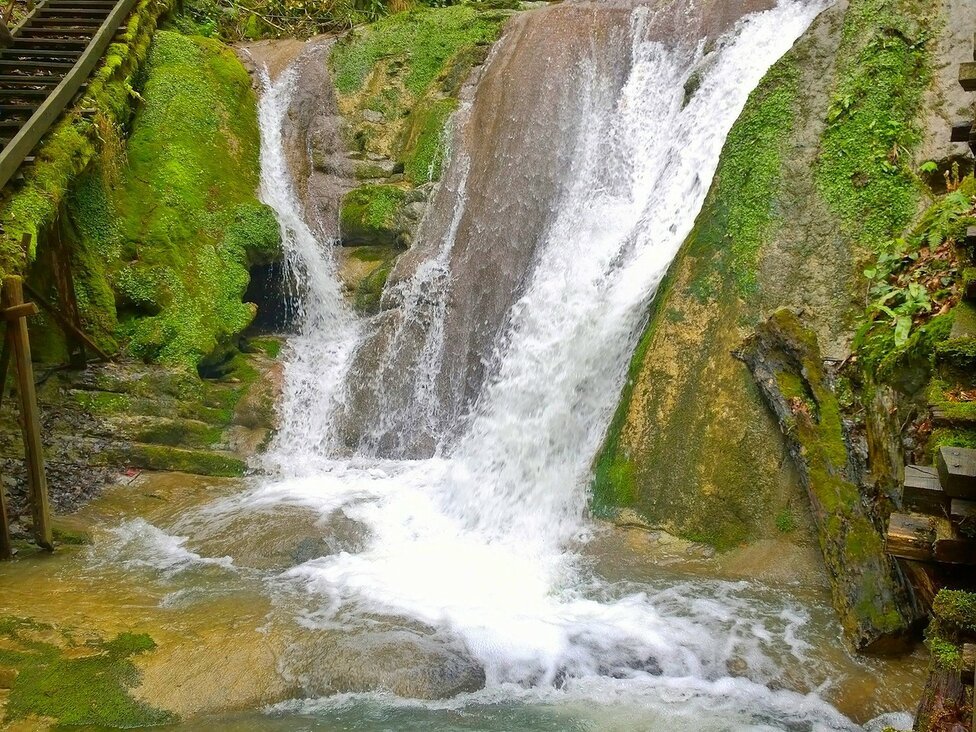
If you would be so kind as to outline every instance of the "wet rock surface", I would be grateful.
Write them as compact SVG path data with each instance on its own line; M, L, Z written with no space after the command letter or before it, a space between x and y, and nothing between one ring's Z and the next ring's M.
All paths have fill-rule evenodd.
M59 514L70 513L98 494L109 483L128 481L141 470L176 470L204 475L231 476L243 474L258 445L266 441L276 426L275 404L281 387L280 364L257 348L255 353L238 356L237 366L221 379L204 380L186 370L128 362L93 364L83 371L38 368L39 384L38 391L46 471L52 510ZM16 394L6 393L0 408L0 468L10 501L10 511L17 535L25 535L30 514L27 498L27 478Z

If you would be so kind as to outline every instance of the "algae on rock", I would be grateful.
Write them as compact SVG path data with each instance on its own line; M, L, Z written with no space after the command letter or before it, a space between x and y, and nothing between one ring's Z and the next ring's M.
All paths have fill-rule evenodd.
M824 372L816 335L804 327L793 312L782 308L761 325L736 355L748 365L783 430L811 504L818 531L819 542L831 582L833 602L848 640L860 651L888 650L903 645L920 615L892 557L885 555L883 539L878 529L881 517L872 515L870 504L861 493L857 472L849 453L840 407Z

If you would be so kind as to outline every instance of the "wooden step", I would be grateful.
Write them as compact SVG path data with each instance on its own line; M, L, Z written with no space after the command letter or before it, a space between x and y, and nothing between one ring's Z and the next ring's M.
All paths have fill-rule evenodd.
M19 89L0 88L0 100L20 98L43 98L49 95L51 90L47 89L17 88Z
M905 475L902 498L905 507L919 512L940 515L946 515L950 499L945 493L941 486L936 468L927 466L911 465L905 467Z
M81 54L81 50L71 49L27 49L19 50L10 47L0 50L0 59L14 60L21 58L31 61L41 59L59 59L76 60Z
M39 18L34 18L27 24L27 28L49 28L52 26L79 26L85 28L93 27L98 28L101 24L105 22L105 18L70 18L60 15L58 16Z
M973 125L973 121L960 121L951 125L950 140L952 142L969 142L972 133Z
M78 38L91 39L94 34L94 30L81 28L48 28L34 30L28 29L22 32L19 36L20 39L57 38Z
M960 63L958 79L959 83L964 90L969 92L976 91L976 61Z
M951 498L976 499L976 450L956 447L940 447L936 456L936 465L941 485L947 496Z
M0 113L7 114L24 114L28 115L33 113L37 109L36 105L28 103L13 104L11 103L0 103Z
M8 60L0 60L0 71L39 69L43 70L48 69L54 71L65 71L69 70L75 65L71 62L51 61L30 61Z
M22 51L48 50L59 49L71 50L76 49L82 50L88 46L90 40L76 39L38 38L30 38L28 39L18 38L10 50L15 52Z
M34 18L55 16L62 17L107 17L110 12L110 8L71 8L46 5L38 10Z
M890 515L885 542L885 551L890 555L902 558L923 561L931 561L934 556L934 545L938 531L937 518L928 515L913 513L901 513L897 512Z

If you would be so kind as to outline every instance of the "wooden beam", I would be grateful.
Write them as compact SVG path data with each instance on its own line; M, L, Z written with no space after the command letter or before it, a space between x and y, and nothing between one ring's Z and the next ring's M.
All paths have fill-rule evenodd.
M8 322L7 332L16 366L21 419L29 481L33 520L33 533L35 542L44 549L53 550L53 538L41 434L40 415L37 403L26 317ZM17 276L4 277L0 297L0 304L5 310L23 304L23 280Z
M1 480L0 482L0 561L9 560L13 558L13 554L11 538L9 528L9 519L5 491Z
M23 289L27 292L34 302L40 305L58 324L65 332L83 342L103 360L109 361L112 357L103 350L86 334L74 325L46 300L27 284L23 282Z
M973 127L973 121L961 121L951 124L950 142L959 143L969 143Z
M95 345L93 341L83 334L81 317L76 298L71 265L71 252L62 233L63 222L59 219L54 228L50 249L51 264L56 286L58 310L72 327L67 331L69 350L69 366L82 370L87 365L86 344Z
M942 488L936 468L927 466L909 465L905 469L902 499L905 508L925 513L933 513L939 515L948 515L949 499Z
M890 555L906 559L922 561L931 561L934 557L934 545L938 531L935 524L936 518L920 514L892 513L889 520L888 530L886 534L885 551Z

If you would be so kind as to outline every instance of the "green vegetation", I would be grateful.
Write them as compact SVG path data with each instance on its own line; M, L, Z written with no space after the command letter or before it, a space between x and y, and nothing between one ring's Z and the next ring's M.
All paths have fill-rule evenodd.
M930 18L937 17L936 6L931 0L913 1L860 0L851 4L844 20L842 44L838 56L838 78L821 143L821 151L816 178L823 197L845 225L848 234L864 245L878 247L904 230L914 216L919 195L918 185L909 164L911 151L920 140L919 113L930 75L928 45L933 33Z
M139 673L132 661L133 656L152 651L156 646L148 635L122 633L111 641L74 645L66 634L65 648L45 640L54 631L50 627L19 618L0 618L0 635L5 641L0 650L0 668L7 667L16 672L6 707L5 722L13 722L33 716L53 719L61 726L84 726L122 728L157 725L176 721L174 716L133 699L127 691L139 681Z
M343 235L343 243L351 245L359 244L372 245L395 245L397 236L396 217L405 200L405 191L400 187L389 185L365 185L354 189L345 195L341 203L340 224Z
M248 266L275 256L279 245L278 227L272 212L256 200L258 143L255 102L248 75L232 51L217 42L164 31L158 33L147 63L142 100L127 147L127 163L116 186L108 187L102 175L89 174L77 186L70 211L83 261L89 262L84 312L97 314L102 326L123 341L129 354L144 360L194 367L218 349L225 348L252 320L255 306L240 302L248 281ZM114 330L108 314L116 314L118 319ZM114 292L114 303L106 304L107 293Z
M352 130L352 140L361 150L383 155L403 165L407 179L416 185L438 179L444 154L443 132L446 121L455 108L457 95L471 68L484 60L489 46L496 38L507 15L497 12L483 12L470 4L437 9L427 8L398 13L355 31L335 45L330 57L341 110L349 120L361 120Z
M727 138L712 195L714 205L712 210L718 215L714 228L700 230L701 236L722 231L727 246L714 247L723 252L724 265L734 278L740 295L745 296L756 291L758 284L755 271L757 254L766 240L772 220L774 199L780 179L781 148L786 137L783 132L792 126L795 114L794 106L799 76L795 60L788 57L775 64L751 96L748 104ZM711 244L706 239L698 246Z
M172 4L165 0L141 0L124 28L109 47L101 66L93 74L83 97L51 130L36 151L35 164L26 170L24 183L14 192L8 190L0 206L0 272L22 272L34 258L38 236L54 222L76 178L96 160L108 171L118 166L117 152L120 129L129 122L133 105L135 80L146 57L158 19L169 10ZM24 235L30 236L30 247L26 252L21 245Z
M405 151L405 173L413 182L420 184L440 179L446 149L443 138L448 119L457 107L457 100L452 97L429 102L427 108L418 110L414 117L414 127L409 130Z
M372 25L355 31L349 39L337 45L332 55L332 64L335 74L335 84L341 94L346 95L360 91L381 60L388 63L392 58L404 63L401 73L404 87L415 98L419 98L442 73L447 63L466 47L489 44L497 37L499 22L494 16L487 17L470 6L457 6L436 10L416 10L394 15Z

